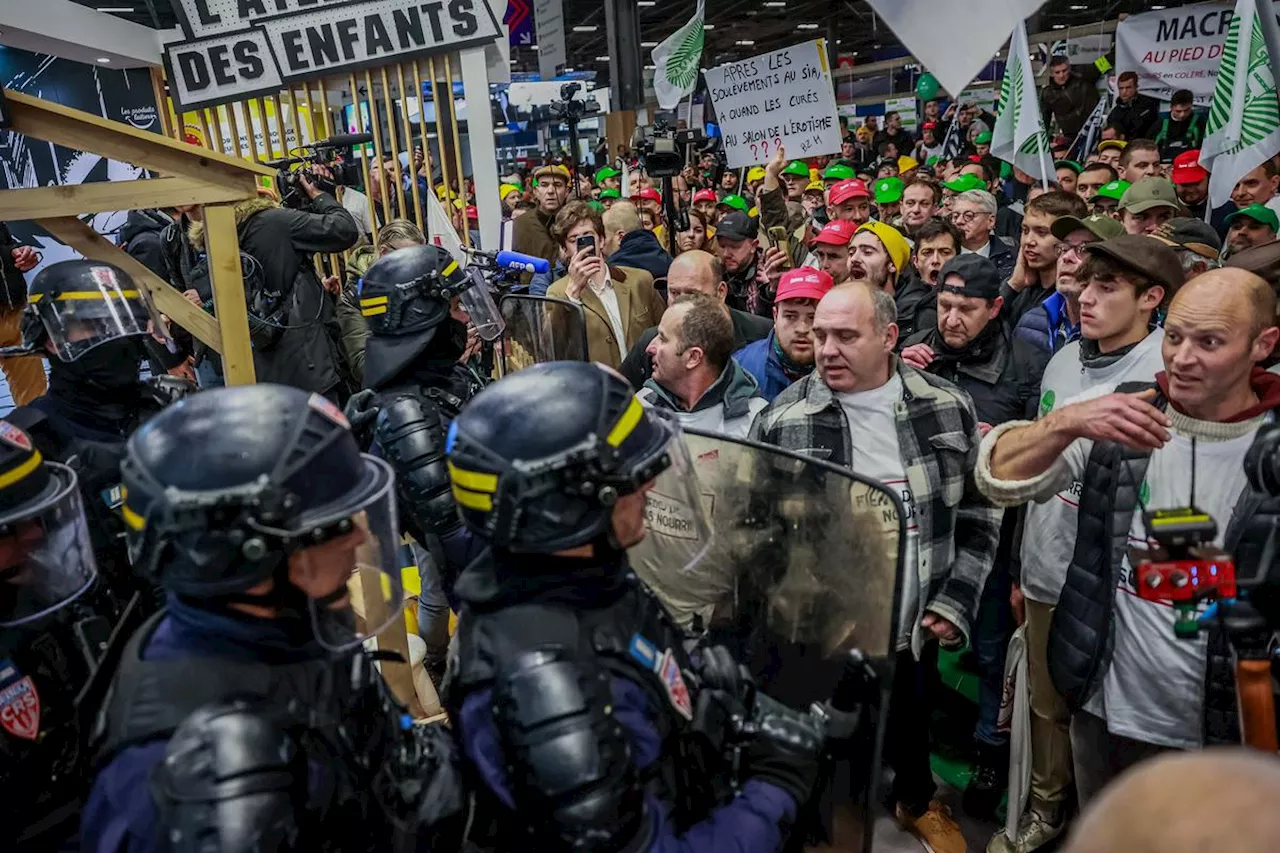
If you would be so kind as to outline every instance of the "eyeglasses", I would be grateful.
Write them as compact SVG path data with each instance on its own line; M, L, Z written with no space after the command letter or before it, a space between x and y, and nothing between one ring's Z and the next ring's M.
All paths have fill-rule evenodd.
M960 212L958 211L952 211L948 217L953 223L966 224L970 223L976 218L980 216L990 216L991 214L985 212L969 211Z
M1060 242L1055 245L1055 252L1058 257L1062 257L1070 253L1075 253L1078 257L1083 255L1084 247L1095 241L1087 241L1083 243L1070 243Z

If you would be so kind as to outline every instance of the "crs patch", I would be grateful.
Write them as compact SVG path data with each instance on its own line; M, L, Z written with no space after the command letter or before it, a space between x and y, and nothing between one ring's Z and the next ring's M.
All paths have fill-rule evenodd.
M312 393L308 400L309 407L318 412L329 420L345 429L350 429L349 422L341 410L329 399L317 393Z
M33 741L38 737L41 712L39 695L33 681L29 676L21 677L21 673L7 663L0 669L7 675L11 675L11 680L0 688L0 725L13 736Z
M675 659L671 650L667 649L664 654L657 673L674 708L687 720L692 720L692 703L690 693L684 681L678 664Z
M32 449L32 444L28 435L17 427L7 421L0 420L0 440L12 446L29 453Z

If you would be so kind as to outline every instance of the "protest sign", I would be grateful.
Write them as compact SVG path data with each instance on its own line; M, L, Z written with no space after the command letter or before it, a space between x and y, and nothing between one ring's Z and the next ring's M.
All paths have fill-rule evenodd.
M779 145L785 145L789 157L801 159L840 151L841 132L826 55L825 40L817 39L741 61L706 70L704 76L722 131L729 168L734 169L765 162L771 158Z
M317 6L316 0L172 0L185 39L165 45L164 60L174 105L185 111L278 92L285 85L415 56L455 50L490 43L502 35L499 23L486 0L457 0L406 4L403 0L369 0Z
M1234 3L1215 2L1178 7L1129 16L1119 23L1116 32L1116 72L1135 71L1139 74L1139 88L1143 92L1167 101L1179 88L1192 91L1198 106L1206 106L1212 98L1226 38L1234 13ZM1280 3L1274 8L1280 12Z

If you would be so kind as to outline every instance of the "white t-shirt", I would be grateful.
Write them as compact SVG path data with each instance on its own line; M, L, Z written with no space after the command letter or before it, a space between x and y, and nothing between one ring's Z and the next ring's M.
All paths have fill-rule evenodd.
M1114 600L1114 652L1101 689L1084 705L1087 711L1106 719L1109 732L1147 743L1184 750L1202 745L1203 705L1207 639L1183 640L1174 635L1174 610L1169 604L1144 600L1137 596L1133 568L1126 552ZM1196 439L1194 459L1196 478L1195 506L1216 518L1219 528L1215 543L1220 546L1234 510L1247 484L1242 463L1261 420L1241 435L1226 440ZM1140 494L1149 510L1186 507L1191 499L1192 439L1180 427L1176 417L1169 444L1152 453ZM1063 462L1078 477L1084 470L1093 442L1079 439L1064 452ZM1146 547L1141 505L1135 511L1129 534L1129 546ZM1199 424L1182 417L1182 423Z
M921 616L919 612L921 596L918 562L918 528L912 491L909 486L899 444L895 408L902 402L904 390L901 377L895 372L886 384L870 391L834 394L844 413L851 432L852 456L849 467L858 474L881 482L899 495L903 505L907 531L903 568L903 591L899 615L900 622L896 650L901 651L909 648L914 626Z
M371 235L373 230L373 222L370 214L368 197L361 192L349 187L343 187L341 204L353 217L361 232L366 235Z
M1021 552L1023 593L1029 598L1042 604L1055 605L1058 601L1075 545L1078 522L1078 503L1082 484L1078 479L1043 503L1029 503L1027 507ZM1078 402L1112 392L1120 383L1130 381L1154 381L1156 373L1163 370L1161 348L1164 332L1158 328L1120 359L1105 367L1089 368L1082 365L1079 355L1080 341L1071 342L1053 356L1043 375L1039 413L1040 417L1069 403Z

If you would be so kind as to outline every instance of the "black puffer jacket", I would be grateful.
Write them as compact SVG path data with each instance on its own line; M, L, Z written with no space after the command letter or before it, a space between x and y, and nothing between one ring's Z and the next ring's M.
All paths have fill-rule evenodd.
M1013 419L1033 418L1042 378L1048 357L1022 340L1014 339L1006 325L996 318L966 348L956 351L947 346L937 328L920 330L903 344L903 348L924 342L935 352L935 358L925 370L960 387L972 397L979 421L995 426Z
M157 210L143 209L129 212L126 222L119 234L120 247L158 276L167 281L173 281L166 249L166 230L174 224L171 218Z
M1099 74L1092 65L1074 66L1065 84L1059 85L1050 80L1041 92L1040 98L1042 114L1047 124L1055 118L1063 134L1070 140L1078 134L1099 100L1096 84Z

